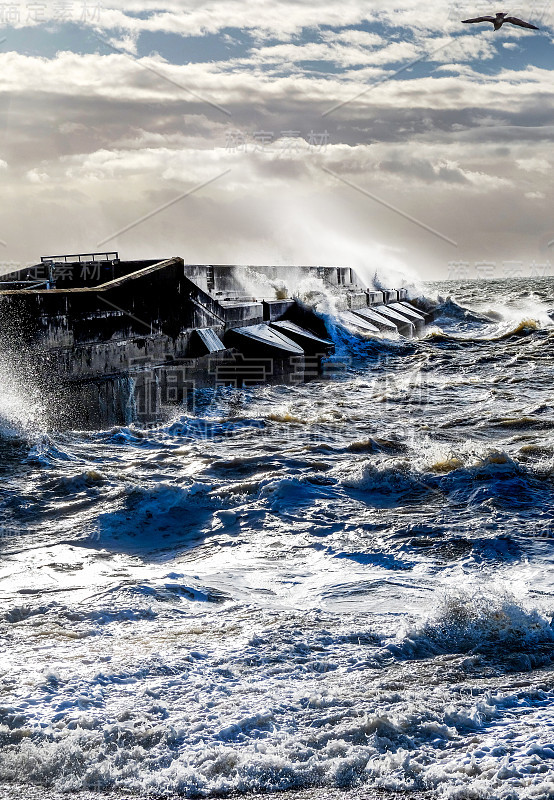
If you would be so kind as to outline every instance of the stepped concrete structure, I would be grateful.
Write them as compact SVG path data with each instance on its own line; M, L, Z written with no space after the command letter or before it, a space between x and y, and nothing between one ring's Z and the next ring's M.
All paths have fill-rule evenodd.
M428 319L428 315L409 303L405 289L383 291L367 290L353 270L346 267L201 265L185 264L180 256L162 260L121 260L116 252L41 257L40 263L0 278L0 348L22 380L49 396L53 427L93 427L160 420L169 406L191 401L197 388L205 386L253 384L271 380L299 381L318 374L323 359L334 350L324 319L313 307L326 295L331 295L340 322L363 335L415 335ZM289 296L291 287L303 285L304 302Z

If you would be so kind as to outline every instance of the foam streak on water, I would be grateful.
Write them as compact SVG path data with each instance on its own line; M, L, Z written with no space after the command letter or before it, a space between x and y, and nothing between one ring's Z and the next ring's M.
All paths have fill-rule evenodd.
M130 427L98 432L40 435L21 418L15 427L3 422L0 503L0 797L57 797L69 792L93 800L99 793L197 797L299 790L304 797L336 797L339 790L370 798L376 790L442 798L543 799L554 793L554 599L552 591L554 524L553 281L445 287L454 295L422 340L361 338L330 320L338 351L324 379L308 383L199 394L196 408L151 431Z

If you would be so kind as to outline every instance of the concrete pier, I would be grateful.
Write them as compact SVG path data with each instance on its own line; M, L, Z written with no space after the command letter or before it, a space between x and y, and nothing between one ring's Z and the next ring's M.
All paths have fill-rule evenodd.
M365 332L375 334L379 334L380 330L377 326L360 314L352 311L339 312L338 318L345 326L357 328Z
M408 319L412 321L417 331L421 331L425 325L425 317L414 309L404 302L393 302L389 307L389 309L397 312Z
M293 322L282 319L271 323L271 327L284 334L303 348L304 353L312 355L316 354L333 352L335 348L334 344L331 340L322 338L301 327Z
M309 296L303 304L289 295L289 289L312 277L322 290L314 292L314 302L330 292L338 309L338 321L364 335L411 335L425 323L425 315L408 304L406 290L375 291L366 289L352 269L340 267L286 267L218 265L187 265L179 256L163 260L123 261L116 252L44 257L34 266L0 278L0 348L48 395L56 398L56 426L97 426L159 418L166 406L188 401L198 386L257 383L293 375L295 380L304 379L304 363L308 358L311 372L334 349L323 317L310 307Z
M398 326L388 319L373 308L367 308L365 309L360 309L355 312L357 316L359 316L371 323L381 331L392 333L398 333Z
M399 332L404 335L410 337L414 335L415 327L412 320L405 314L399 312L390 306L382 305L378 305L372 309L391 322L395 324Z

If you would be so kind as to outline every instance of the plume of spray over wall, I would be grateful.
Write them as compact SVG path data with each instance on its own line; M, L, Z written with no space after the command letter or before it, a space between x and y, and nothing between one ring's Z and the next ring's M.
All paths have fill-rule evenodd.
M239 263L306 266L350 267L354 270L364 288L375 289L407 288L410 296L422 296L425 292L424 284L414 268L407 264L407 255L394 245L378 242L369 217L367 224L353 219L351 213L332 197L319 198L312 195L303 197L273 190L271 194L270 214L267 203L252 211L257 227L257 246L247 243L236 251ZM288 275L284 272L283 279L286 283L296 278L299 274L293 271ZM289 294L296 296L298 287L287 283Z
M331 197L300 197L273 190L270 199L252 210L252 219L259 225L257 250L248 245L242 250L238 247L238 263L272 265L278 268L271 277L248 267L240 267L234 272L246 295L258 298L276 299L295 297L331 319L344 307L344 296L326 281L297 267L302 266L348 267L355 271L360 287L372 290L407 288L409 297L419 297L425 294L425 287L415 270L406 263L403 253L398 248L375 241L374 232L360 225L360 220L352 220L352 216L344 206ZM268 202L272 208L268 214Z

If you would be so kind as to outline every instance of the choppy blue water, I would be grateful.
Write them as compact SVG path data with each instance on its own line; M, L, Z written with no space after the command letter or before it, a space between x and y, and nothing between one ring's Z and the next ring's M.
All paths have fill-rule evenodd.
M439 798L550 798L554 792L554 396L554 280L439 285L428 290L452 295L422 339L366 339L331 323L338 350L324 378L308 383L200 393L195 408L151 430L131 428L46 435L40 431L40 400L19 397L15 378L4 379L0 448L0 782L10 797L35 789L196 796L301 788L427 790Z

